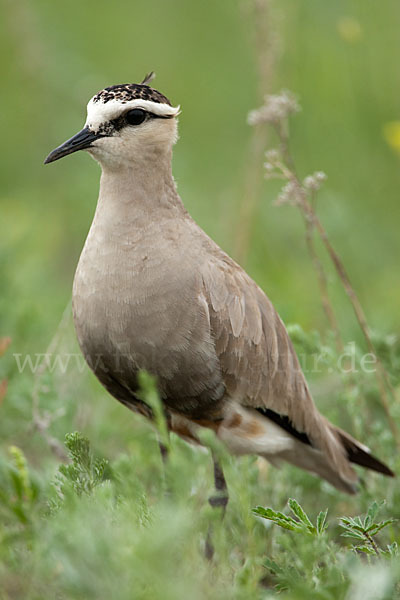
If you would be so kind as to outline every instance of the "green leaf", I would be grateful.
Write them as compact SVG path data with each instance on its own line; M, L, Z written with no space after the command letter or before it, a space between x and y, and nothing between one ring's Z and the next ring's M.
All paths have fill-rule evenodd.
M343 523L339 523L340 525L344 530L341 534L342 537L353 537L357 539L361 539L361 540L365 541L365 538L363 534L355 529L342 524Z
M288 503L289 506L292 511L307 528L312 534L317 533L315 526L311 522L307 515L299 503L293 498L289 498Z
M327 528L328 526L326 522L328 510L328 508L324 511L322 511L318 514L316 526L318 534L322 534Z
M340 536L345 537L359 539L363 541L365 541L365 537L361 534L356 532L346 531L340 534L342 535Z
M58 471L58 476L55 480L56 487L58 486L60 499L66 492L66 486L70 485L77 495L92 493L95 487L102 483L105 478L105 473L108 466L108 461L104 459L95 458L91 450L89 440L77 431L66 435L66 444L72 464L64 465L60 465Z
M282 528L294 531L300 531L304 530L302 526L299 522L288 516L278 511L276 511L271 508L266 508L258 506L251 511L258 516L264 518L273 522Z
M16 469L11 471L11 476L14 484L15 490L20 500L31 500L32 494L30 481L26 459L24 454L21 449L16 446L9 446L9 452L13 459L13 461Z
M395 520L397 519L391 518L386 520L379 523L373 524L366 530L366 532L373 536L375 535L385 527L397 521Z
M355 551L362 552L366 554L372 555L376 555L375 551L369 546L367 545L361 545L359 546L353 546L353 548Z
M284 573L284 569L278 565L275 561L269 558L265 558L265 564L264 566L268 569L274 574L280 574Z
M361 531L365 530L364 529L364 524L360 517L359 516L355 516L353 520L352 518L353 526Z
M12 511L23 524L28 524L29 520L28 516L22 504L15 504L10 507Z
M340 522L343 526L347 526L349 529L357 531L363 532L365 529L359 518L354 519L349 517L340 517Z
M387 546L387 551L384 551L391 556L396 557L398 556L398 545L396 541L395 540L392 544L388 545Z
M364 527L366 528L371 526L371 525L374 521L380 509L384 503L383 501L379 503L375 501L374 500L368 509L367 514L364 521Z
M15 493L19 501L21 502L23 498L23 487L21 479L18 473L15 469L11 468L10 469L9 473L10 475L11 481L12 481Z
M162 443L169 449L170 448L169 431L165 410L158 391L156 378L145 370L141 370L138 374L139 391L137 393L138 397L150 407L154 416L154 421Z
M85 437L79 432L74 432L66 434L65 439L65 444L68 450L69 457L75 465L78 465L85 470L89 470L91 466L91 458L90 445L89 440Z

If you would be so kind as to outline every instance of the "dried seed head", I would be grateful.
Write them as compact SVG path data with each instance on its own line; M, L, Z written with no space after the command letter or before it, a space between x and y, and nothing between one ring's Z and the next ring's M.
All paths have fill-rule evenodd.
M284 89L279 95L266 95L264 101L264 105L258 109L250 111L248 115L248 123L251 125L256 125L260 123L267 122L275 124L287 118L291 114L299 111L300 107L294 94Z
M279 151L276 149L271 149L265 152L265 156L267 160L267 162L274 164L275 164L281 159Z
M303 185L306 190L315 192L319 190L322 184L326 179L327 178L326 174L321 171L318 171L309 176L306 177L303 182Z
M275 205L279 206L285 204L291 204L293 205L297 203L298 199L298 195L299 191L294 181L290 181L286 183L279 194L275 203Z

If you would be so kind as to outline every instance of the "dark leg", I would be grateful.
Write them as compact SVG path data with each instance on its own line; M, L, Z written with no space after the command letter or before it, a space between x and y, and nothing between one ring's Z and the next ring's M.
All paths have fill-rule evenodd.
M214 473L215 494L209 497L209 504L214 508L222 507L222 520L224 517L229 498L227 486L221 465L216 458L214 454L212 454ZM208 560L212 560L214 553L214 547L212 541L212 529L210 525L207 535L205 546L205 555Z
M162 441L163 437L159 431L157 435L160 452L164 468L164 472L168 460L169 454L169 447ZM164 413L165 423L167 430L165 434L167 437L167 444L169 441L169 433L171 429L170 424L170 416L164 408Z
M158 444L162 461L162 477L164 493L165 497L169 497L171 493L167 475L169 456L169 449L161 440L158 436Z
M168 460L169 455L169 451L167 447L159 440L158 443L162 460L162 461L164 465L165 466Z
M214 470L214 481L216 494L211 496L209 499L209 502L212 507L223 507L223 516L225 513L226 507L228 503L229 498L227 486L226 482L222 468L220 464L214 455L212 455Z

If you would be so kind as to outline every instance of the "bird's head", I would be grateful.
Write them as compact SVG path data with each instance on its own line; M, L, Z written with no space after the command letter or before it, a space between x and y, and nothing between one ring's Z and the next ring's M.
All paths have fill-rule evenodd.
M124 84L107 87L92 97L87 106L87 118L84 128L78 133L51 152L45 160L45 164L52 162L79 150L87 150L102 166L115 167L137 160L155 159L159 155L170 151L177 138L177 127L176 118L179 113L179 107L173 107L168 99L162 94L148 85L153 75L149 74L140 84Z

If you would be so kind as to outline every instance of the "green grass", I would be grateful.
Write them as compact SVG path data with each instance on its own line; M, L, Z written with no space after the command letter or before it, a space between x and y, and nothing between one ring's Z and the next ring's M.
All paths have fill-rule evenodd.
M368 577L368 598L395 598L400 577L400 562L397 555L398 525L392 518L398 515L399 500L397 486L392 482L384 482L386 504L379 506L372 498L382 498L382 480L375 474L366 474L359 497L348 498L316 479L288 466L279 473L253 457L233 459L220 450L229 485L231 500L223 522L219 512L208 505L207 498L212 489L210 457L172 436L169 462L164 470L158 451L155 433L149 426L137 422L135 434L122 451L109 451L110 461L103 456L104 439L91 446L82 434L68 434L66 440L70 462L55 469L35 468L27 463L22 451L12 446L0 466L1 567L2 598L150 598L234 598L269 598L281 591L284 598L320 598L336 600L360 594ZM211 526L215 552L212 564L204 557L205 539ZM289 494L301 500L305 510L294 500L288 500L291 513L285 505ZM348 518L358 512L367 513L365 518ZM391 444L388 440L380 450L387 451ZM280 527L267 525L271 521Z
M9 414L10 427L17 429L13 436L26 453L14 445L4 450L0 465L0 574L2 598L119 598L171 599L188 598L269 598L280 592L281 598L316 598L337 600L356 597L391 599L399 597L400 563L396 548L399 541L400 495L397 482L370 472L363 472L358 496L346 496L320 480L288 465L278 471L257 457L232 458L208 435L203 439L219 454L228 481L230 500L224 520L218 509L212 509L207 501L213 490L210 451L200 451L171 435L169 460L164 468L159 452L156 429L109 398L86 373L78 383L76 370L61 377L45 371L34 385L39 385L42 416L66 409L48 429L59 440L66 422L78 424L85 434L75 433L65 436L69 458L65 464L53 459L45 440L31 430L29 407L31 390L10 389L3 403L14 406L14 414ZM351 384L337 372L331 376L338 357L330 346L322 346L318 334L308 336L298 327L290 329L299 354L323 356L319 381L330 401L324 412L366 441L397 470L400 462L378 400L374 377L361 372L353 376ZM400 354L382 341L379 346L394 385L398 385L397 367ZM210 527L216 554L211 563L205 558L205 544ZM143 393L148 404L158 406L151 383L146 380ZM165 435L162 414L156 411L159 434ZM58 342L61 348L70 334L68 324ZM398 422L399 407L393 404L391 413ZM75 395L84 388L87 401ZM356 350L356 369L362 355Z
M164 473L153 428L108 396L90 373L72 360L65 372L44 370L39 379L27 368L20 373L14 354L44 354L70 298L74 269L94 210L100 174L97 165L82 153L46 167L41 163L49 151L81 128L86 100L105 85L138 80L153 68L158 74L154 85L182 107L180 138L174 158L174 171L184 203L203 228L227 250L234 253L241 224L238 215L244 194L251 128L246 125L246 114L259 104L250 0L191 3L180 0L141 3L22 1L4 3L0 47L2 60L2 171L0 235L0 337L11 336L12 344L0 359L0 380L8 378L8 389L0 407L0 600L52 598L73 599L257 598L324 599L391 599L399 596L400 564L394 543L399 542L399 523L390 523L376 535L378 555L353 550L362 541L342 536L341 518L365 517L372 505L385 500L376 521L400 518L400 490L397 482L364 471L359 495L347 497L311 476L287 465L278 471L253 457L222 457L231 497L223 523L206 501L213 487L210 457L172 436L170 460ZM298 95L303 110L292 123L292 148L301 177L321 168L329 177L319 197L318 212L348 270L372 328L376 344L398 398L400 365L398 296L400 154L384 135L385 124L398 120L400 14L396 0L379 4L364 0L323 3L316 0L289 0L274 7L274 28L279 38L280 56L269 92L290 88ZM294 341L309 368L313 354L324 354L320 373L307 373L319 409L331 419L354 434L398 472L399 458L380 403L375 377L361 371L354 376L340 374L331 334L327 332L316 280L306 250L302 223L293 207L273 207L278 185L262 182L245 267L269 295L290 329ZM357 362L366 350L343 289L328 263L329 288L346 343L355 340ZM327 530L314 535L300 525L291 532L254 514L258 505L299 521L286 503L295 497L314 527L321 512L327 510ZM46 432L62 446L66 435L79 430L83 447L64 468L32 421L32 394L37 392ZM56 351L63 355L79 353L69 314L58 336ZM211 522L216 553L212 565L204 559L204 543ZM393 420L400 422L399 402L391 400Z

